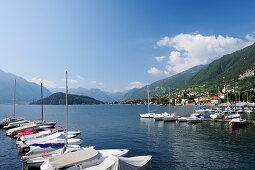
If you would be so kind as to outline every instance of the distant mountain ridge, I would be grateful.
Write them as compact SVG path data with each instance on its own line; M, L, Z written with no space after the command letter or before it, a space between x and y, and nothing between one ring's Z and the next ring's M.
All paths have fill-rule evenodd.
M82 95L91 97L97 100L99 100L105 102L113 102L117 100L115 98L114 100L111 96L110 97L111 93L108 93L103 91L99 89L94 88L90 89L80 88L69 88L68 90L70 94ZM51 88L50 91L54 93L59 92L65 92L65 89L63 88Z
M24 79L23 78L7 72L0 70L0 95L1 93L0 102L1 104L12 103L13 103L14 93L14 82L16 78L16 103L28 103L32 101L40 99L41 95L40 85L30 82ZM44 93L44 96L48 96L51 95L51 92L46 88L43 89Z
M68 104L71 105L75 105L92 104L102 104L104 103L93 98L86 96L78 95L68 94ZM43 103L46 105L65 105L66 103L66 94L61 92L59 92L51 95L50 96L43 99ZM42 101L41 99L34 102L32 102L29 104L40 105Z
M168 94L168 89L171 88L171 90L174 90L178 88L184 83L187 81L193 76L206 65L198 65L187 70L172 76L155 82L149 85L150 97L156 96L157 95L161 96L167 94ZM144 86L144 87L137 89L133 89L128 92L124 95L123 100L130 100L143 99L147 98L147 86Z

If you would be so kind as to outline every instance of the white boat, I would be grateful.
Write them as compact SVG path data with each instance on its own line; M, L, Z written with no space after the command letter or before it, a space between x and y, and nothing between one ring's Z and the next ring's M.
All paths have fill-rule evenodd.
M125 157L118 157L111 155L101 163L99 165L90 167L88 168L81 168L84 170L146 170L150 169L151 164L151 160L152 156L139 156L127 158Z
M97 150L90 148L89 148L85 150L81 150L60 155L53 157L44 161L44 163L40 166L41 170L64 169L68 168L72 169L73 166L75 168L79 167L80 169L89 167L97 165L104 161L107 158L111 155L119 156L123 156L127 154L129 150L124 149L118 150L120 149L106 150Z
M13 136L19 133L20 132L26 131L26 130L34 128L37 128L39 126L36 124L30 124L32 125L27 125L15 128L9 129L10 130L6 131L6 135L9 136Z
M7 125L2 128L4 129L9 129L19 127L26 123L28 123L30 122L26 120L22 120L20 121L12 122L7 124Z
M156 114L154 113L143 113L145 114L140 114L140 118L154 118Z
M247 106L245 109L244 107L244 112L247 113L252 113L254 111L250 110Z
M169 113L165 112L161 114L156 114L158 115L154 116L154 120L157 121L163 121L165 116L168 116L168 114Z
M178 118L178 121L181 122L187 122L187 117L182 117Z
M163 118L164 122L172 121L176 121L178 119L173 115L175 114L171 114L169 115L168 115Z
M188 117L187 120L189 123L201 123L202 121L202 119L194 116L190 116L192 117Z
M240 114L229 114L231 115L226 115L225 118L228 119L240 118Z
M140 118L155 118L153 117L157 114L154 113L151 113L150 111L150 107L149 94L148 86L147 85L147 89L148 101L148 105L147 103L148 107L148 113L140 114Z
M62 154L62 148L54 150L53 151L49 150L44 150L44 152L36 152L37 150L36 149L27 153L26 155L21 157L22 167L22 169L24 169L40 167L40 166L45 160L58 155ZM76 151L88 148L90 147L81 147L78 145L68 145L64 154L67 153ZM93 146L92 148L94 148Z
M201 117L203 115L200 113L195 113L190 115L193 117Z
M235 118L233 119L229 122L231 126L237 127L241 126L245 126L249 123L245 120L240 118Z
M214 114L210 115L210 118L215 119L222 119L224 117L224 113L222 111L218 111Z
M203 114L209 114L214 113L214 110L206 108L199 107L201 108L197 110L195 110L196 113Z

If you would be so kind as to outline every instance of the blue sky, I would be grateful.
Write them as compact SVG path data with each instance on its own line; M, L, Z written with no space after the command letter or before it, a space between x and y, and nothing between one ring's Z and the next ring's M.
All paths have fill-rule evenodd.
M179 0L174 1L150 0L127 0L123 1L111 0L70 1L65 0L17 1L0 1L0 69L16 74L30 81L38 83L42 81L47 87L64 87L65 70L69 71L70 87L98 88L108 91L121 91L135 87L140 87L144 85L180 72L198 64L206 64L220 57L225 54L230 53L251 44L255 41L255 14L254 10L255 2L251 1L193 1L189 0L185 1Z

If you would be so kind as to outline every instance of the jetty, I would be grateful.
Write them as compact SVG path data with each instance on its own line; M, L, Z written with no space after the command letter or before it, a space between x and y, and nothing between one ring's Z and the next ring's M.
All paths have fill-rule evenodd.
M203 121L208 121L221 122L230 122L231 119L218 119L206 118L202 118ZM255 121L253 120L247 120L248 124L255 124Z

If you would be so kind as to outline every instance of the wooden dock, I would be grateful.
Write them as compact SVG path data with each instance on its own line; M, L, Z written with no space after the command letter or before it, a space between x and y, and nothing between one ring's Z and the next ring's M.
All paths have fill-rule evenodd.
M230 122L230 119L218 119L206 118L202 118L203 121L209 121L222 122ZM247 120L248 122L248 124L255 124L255 121L253 120Z

